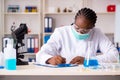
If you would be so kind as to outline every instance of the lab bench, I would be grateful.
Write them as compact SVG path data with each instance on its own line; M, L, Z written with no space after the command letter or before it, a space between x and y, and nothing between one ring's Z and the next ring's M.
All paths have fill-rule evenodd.
M83 65L80 65L75 67L71 67L57 68L53 68L41 66L34 65L33 63L28 64L30 65L17 66L17 70L12 70L0 69L0 80L5 80L9 79L10 80L15 79L20 80L22 75L22 78L25 78L22 80L33 80L33 78L40 80L57 80L55 79L60 80L69 80L82 79L86 79L88 77L89 79L87 80L92 80L97 78L101 79L105 78L104 79L112 80L111 79L119 80L120 78L120 66L116 68L116 67L108 69L96 69L84 68ZM26 77L28 78L30 79L26 79Z

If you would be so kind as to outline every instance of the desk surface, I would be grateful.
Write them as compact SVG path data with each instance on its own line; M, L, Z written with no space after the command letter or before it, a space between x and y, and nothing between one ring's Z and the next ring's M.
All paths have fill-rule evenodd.
M8 75L13 76L11 75L23 76L21 75L27 76L31 75L40 76L48 76L57 75L55 76L59 75L58 76L66 75L70 76L68 75L78 75L76 76L85 75L120 75L120 68L118 69L111 69L113 70L109 69L105 70L107 69L87 69L83 68L83 67L82 65L75 67L71 67L67 68L69 67L63 68L52 68L40 66L34 65L25 65L23 66L17 66L17 70L12 70L14 71L10 70L0 69L0 76L3 75L1 76L6 75Z

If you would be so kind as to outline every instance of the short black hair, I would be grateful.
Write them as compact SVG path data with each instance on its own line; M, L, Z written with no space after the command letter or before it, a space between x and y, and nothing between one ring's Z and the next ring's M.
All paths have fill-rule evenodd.
M75 21L77 17L81 15L82 15L91 22L94 27L97 20L97 18L96 14L92 9L88 8L84 7L86 8L83 8L77 12L75 16Z

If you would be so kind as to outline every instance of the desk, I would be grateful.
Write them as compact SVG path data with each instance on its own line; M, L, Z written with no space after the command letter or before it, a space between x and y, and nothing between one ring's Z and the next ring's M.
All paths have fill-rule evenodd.
M108 69L110 70L106 70L102 69L104 70L98 69L99 70L95 69L84 69L82 66L82 65L75 67L71 67L67 68L69 67L63 68L52 68L40 66L34 65L26 65L22 66L17 66L17 70L12 71L3 69L0 69L0 75L5 75L3 76L7 75L11 75L22 76L22 75L27 76L31 76L29 75L35 76L33 75L37 76L35 75L41 76L39 75L47 76L45 75L50 76L56 76L54 75L58 76L62 76L65 75L63 76L67 75L65 76L70 75L78 75L76 76L85 75L120 75L120 69L116 69L112 70Z
M24 66L17 66L17 70L13 71L6 70L4 69L0 69L0 80L120 80L120 69L114 70L105 70L105 71L94 69L96 70L88 69L83 69L82 64L81 66L66 68L53 68L45 67L34 65L26 65Z

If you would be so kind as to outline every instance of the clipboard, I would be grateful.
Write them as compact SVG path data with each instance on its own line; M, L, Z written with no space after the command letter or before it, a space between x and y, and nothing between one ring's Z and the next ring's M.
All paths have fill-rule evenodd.
M47 67L54 68L61 68L70 67L74 67L79 65L77 64L60 64L56 65L46 64L36 64L34 65Z

